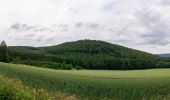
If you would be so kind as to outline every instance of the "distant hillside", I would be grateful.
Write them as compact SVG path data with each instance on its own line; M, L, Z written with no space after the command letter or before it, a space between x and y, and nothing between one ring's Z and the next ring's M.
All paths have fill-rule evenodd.
M144 52L137 50L132 49L118 45L109 43L108 42L93 40L78 40L80 41L68 42L54 46L44 47L28 47L24 46L24 47L21 46L9 47L9 54L11 58L11 60L17 58L21 60L31 60L46 61L51 62L64 63L72 65L74 67L80 67L88 69L139 69L152 68L159 65L156 63L161 59L157 56Z
M167 54L158 54L158 56L163 57L170 57L170 53L165 53Z
M155 57L154 55L144 52L143 52L136 50L124 47L119 45L108 43L103 41L91 40L78 40L80 41L70 42L64 43L59 45L53 46L47 48L47 53L55 55L62 54L79 53L90 55L104 54L107 55L114 57L127 58L135 58L133 59L137 58L142 57L146 58Z

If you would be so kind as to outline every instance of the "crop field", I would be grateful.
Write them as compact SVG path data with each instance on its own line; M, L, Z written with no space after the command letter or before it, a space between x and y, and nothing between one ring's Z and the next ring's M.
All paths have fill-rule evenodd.
M40 68L31 66L21 65L8 64L4 63L0 63L0 75L4 75L10 77L20 79L23 83L24 85L38 88L42 88L51 92L59 92L66 93L70 95L74 96L82 100L82 99L89 100L107 100L109 99L120 100L166 100L170 99L170 69L161 69L139 70L123 71L101 70L56 70L44 68Z

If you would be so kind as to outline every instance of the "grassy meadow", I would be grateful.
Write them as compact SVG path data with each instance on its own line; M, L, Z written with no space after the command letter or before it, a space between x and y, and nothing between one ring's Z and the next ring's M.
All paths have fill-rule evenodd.
M166 100L170 99L170 69L161 69L139 70L124 71L102 70L56 70L44 68L40 68L31 66L0 63L0 75L7 76L12 78L16 78L20 80L24 86L28 86L34 88L42 88L50 92L56 93L61 92L69 96L71 95L71 96L82 99L89 100L109 100L107 99L121 100Z

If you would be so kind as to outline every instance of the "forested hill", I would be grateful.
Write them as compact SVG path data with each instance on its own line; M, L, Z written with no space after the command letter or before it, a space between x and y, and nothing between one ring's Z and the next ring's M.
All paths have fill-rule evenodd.
M78 54L95 55L106 55L114 57L125 58L135 58L133 59L140 58L151 58L155 57L154 55L147 53L136 50L135 50L118 45L109 43L103 41L91 40L78 40L80 41L70 42L65 43L58 45L49 47L47 50L47 53L55 55L62 54Z
M10 59L13 60L18 59L22 61L29 60L51 62L63 63L73 65L71 66L75 67L90 69L142 69L149 68L160 67L160 64L164 63L162 59L157 56L144 52L128 48L114 44L108 43L103 41L91 40L80 40L73 42L69 42L58 45L46 47L24 47L20 46L10 47L8 48L9 50Z

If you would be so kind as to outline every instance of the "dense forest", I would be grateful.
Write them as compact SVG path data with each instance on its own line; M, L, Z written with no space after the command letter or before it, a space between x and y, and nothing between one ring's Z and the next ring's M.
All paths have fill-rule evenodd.
M139 69L160 68L165 68L170 67L170 59L168 58L164 58L144 52L137 50L132 49L118 45L109 43L103 41L91 40L80 40L73 42L69 42L53 46L45 47L37 47L17 46L12 46L8 47L9 61L15 63L19 63L37 66L42 67L48 67L58 69L70 69L74 68L79 69L116 69L120 70L135 69Z

